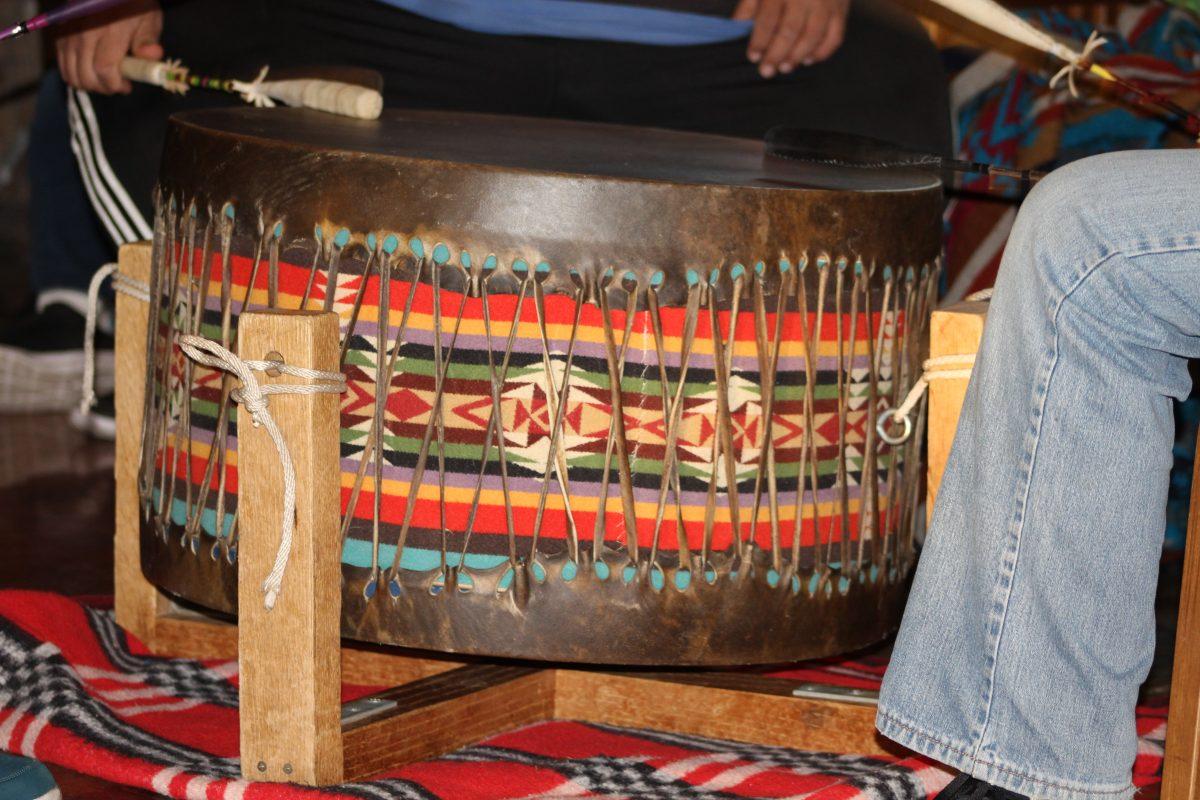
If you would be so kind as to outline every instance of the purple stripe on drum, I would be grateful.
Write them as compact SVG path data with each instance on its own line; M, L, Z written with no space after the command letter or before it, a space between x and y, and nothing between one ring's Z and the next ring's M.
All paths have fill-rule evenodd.
M507 343L507 328L496 326L489 344L488 336L459 332L455 344L455 351L484 351L489 349L502 354ZM653 337L648 334L644 337L635 333L626 355L625 363L658 367L659 356L653 345ZM416 327L410 324L404 332L404 343L432 347L439 337L433 330ZM576 357L603 360L608 357L603 342L577 340L574 348ZM798 345L796 354L780 355L777 366L780 372L802 372L806 366L802 346ZM543 350L539 338L517 336L513 342L512 352L540 356ZM756 374L759 368L758 357L751 353L739 353L732 358L733 371ZM354 327L354 334L377 343L379 336L379 327L376 323L359 318ZM663 353L663 363L669 368L678 368L682 359L678 350L667 347ZM835 354L817 357L816 368L823 371L838 369L838 358ZM688 363L702 368L711 366L711 355L693 352ZM566 352L567 340L550 337L551 355L560 357ZM864 352L850 358L851 369L869 369L870 361ZM220 316L220 299L208 297L205 311ZM452 322L440 335L442 346L448 348L453 337ZM387 342L393 343L399 333L399 325L390 325L387 331ZM234 318L241 313L241 303L233 301L231 305ZM342 337L349 332L348 320L343 320ZM636 341L643 337L647 345L639 348ZM740 346L750 348L753 342L740 341ZM890 365L885 358L882 364L885 372ZM858 349L864 347L864 339L857 342ZM742 313L753 313L743 308ZM621 331L614 331L619 338Z
M510 492L536 494L541 492L544 481L543 477L514 475L514 466L510 461L508 483ZM464 473L447 470L444 477L446 488L475 490L478 480L478 473ZM413 468L385 465L382 470L383 480L399 482L406 494L413 475ZM589 498L598 497L599 482L576 480L568 482L573 494ZM641 503L658 503L660 489L633 486L634 500ZM706 500L705 492L683 491L682 504L692 507L703 507ZM818 502L840 502L842 496L840 488L831 487L817 491ZM483 491L502 491L499 476L485 475L482 486ZM341 459L341 472L352 474L358 472L359 457ZM780 489L780 507L794 507L796 492ZM753 501L753 490L738 492L741 508L749 509ZM861 498L862 486L850 485L846 490L848 499L855 500ZM616 488L610 485L609 498L611 506L615 509L619 500ZM427 478L423 485L426 491L436 486L436 477L432 482ZM674 492L668 494L669 506L674 502ZM811 503L811 492L806 490L805 499ZM764 519L767 512L764 504L762 514ZM553 493L557 497L557 481Z

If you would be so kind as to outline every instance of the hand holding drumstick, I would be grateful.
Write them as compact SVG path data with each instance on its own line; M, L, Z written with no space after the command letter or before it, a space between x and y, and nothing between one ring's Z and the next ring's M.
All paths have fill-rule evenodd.
M157 0L132 0L115 9L120 16L106 24L91 26L94 20L84 20L85 27L72 30L59 36L56 42L58 67L66 83L74 88L102 94L128 94L132 88L130 81L121 74L122 59L129 55L153 61L162 59L164 55L160 41L163 25L163 14Z

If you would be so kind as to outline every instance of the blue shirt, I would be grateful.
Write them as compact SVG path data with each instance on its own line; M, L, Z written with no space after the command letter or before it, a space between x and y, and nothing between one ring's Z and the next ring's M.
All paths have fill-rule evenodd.
M697 45L733 40L749 35L752 25L751 20L734 20L721 16L590 0L381 0L402 9L444 23L480 33L618 41L654 45Z

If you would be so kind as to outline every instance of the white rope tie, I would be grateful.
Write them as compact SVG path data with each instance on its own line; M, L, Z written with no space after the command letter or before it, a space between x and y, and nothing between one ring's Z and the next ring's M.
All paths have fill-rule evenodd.
M912 435L913 425L910 414L922 398L931 381L970 378L976 358L974 354L941 356L926 360L923 364L923 373L914 384L900 405L880 417L876 427L877 432L886 443L893 446L902 444ZM902 432L897 435L890 434L887 428L887 422L903 426Z
M114 290L148 303L150 299L149 285L119 272L117 264L108 264L101 267L92 277L87 294L87 312L85 317L84 348L84 365L80 411L85 416L96 404L97 400L95 390L95 333L99 311L99 292L104 280L112 276Z
M927 359L922 365L923 373L913 385L904 399L896 408L884 413L877 422L876 430L883 441L892 446L903 444L913 433L913 424L910 414L925 394L931 381L939 380L970 379L976 358L975 353L963 355L948 355ZM990 301L994 294L994 286L967 295L964 300L969 302ZM887 427L889 423L902 426L902 431L897 435L890 434Z
M272 394L287 394L308 395L320 393L340 394L346 391L345 377L339 372L330 372L292 366L277 361L243 360L217 343L199 336L181 335L177 342L188 358L203 365L231 373L239 380L241 386L229 395L249 413L253 426L265 429L277 449L283 474L284 492L280 542L273 567L263 583L264 605L267 610L272 609L282 586L282 581L292 549L295 518L296 490L295 468L287 446L268 408L268 396ZM274 384L260 385L252 371L264 372L275 369L282 374L321 382L310 384Z
M1089 69L1092 62L1091 55L1097 49L1107 44L1108 40L1100 36L1097 30L1093 30L1081 52L1051 78L1048 86L1053 90L1061 80L1066 77L1070 94L1073 98L1078 99L1079 95L1076 84L1076 76L1078 72Z

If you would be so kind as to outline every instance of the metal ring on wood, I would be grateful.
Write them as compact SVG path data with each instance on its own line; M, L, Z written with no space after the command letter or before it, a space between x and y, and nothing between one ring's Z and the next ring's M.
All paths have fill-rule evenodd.
M894 446L900 445L904 443L911 437L913 430L913 424L911 418L906 415L901 418L903 426L903 430L901 434L897 436L892 436L887 429L887 424L889 420L895 421L890 411L880 417L877 423L876 428L877 432L883 441L888 444Z

